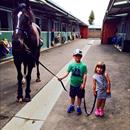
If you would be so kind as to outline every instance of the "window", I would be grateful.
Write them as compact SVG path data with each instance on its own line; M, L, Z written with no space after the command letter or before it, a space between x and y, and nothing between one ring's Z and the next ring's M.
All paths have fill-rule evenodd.
M40 19L38 18L35 19L36 24L40 27Z
M9 26L8 21L8 12L0 10L0 30L8 30Z
M48 31L48 19L47 18L43 18L42 20L41 27L42 31Z

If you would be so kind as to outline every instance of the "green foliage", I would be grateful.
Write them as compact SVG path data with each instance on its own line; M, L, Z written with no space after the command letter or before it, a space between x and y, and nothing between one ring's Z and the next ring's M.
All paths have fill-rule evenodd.
M95 18L93 10L92 10L89 17L88 21L90 25L92 25L94 21Z

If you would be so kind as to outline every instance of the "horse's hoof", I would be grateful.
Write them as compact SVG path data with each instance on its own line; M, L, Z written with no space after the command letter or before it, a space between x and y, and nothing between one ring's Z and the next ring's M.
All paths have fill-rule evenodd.
M32 100L29 98L25 98L24 97L23 102L30 102Z
M23 98L20 98L15 101L19 103L23 102Z
M38 78L37 77L36 82L41 82L40 78Z

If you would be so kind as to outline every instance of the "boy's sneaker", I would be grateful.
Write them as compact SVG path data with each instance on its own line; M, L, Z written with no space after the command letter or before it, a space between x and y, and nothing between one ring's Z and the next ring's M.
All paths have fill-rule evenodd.
M102 117L104 116L104 111L105 110L101 109L99 111L99 116Z
M95 116L100 116L100 110L98 109L96 109L95 114Z
M79 107L77 107L77 114L80 115L82 114L81 108Z
M67 113L70 113L74 111L75 109L74 110L74 105L70 105L67 110Z

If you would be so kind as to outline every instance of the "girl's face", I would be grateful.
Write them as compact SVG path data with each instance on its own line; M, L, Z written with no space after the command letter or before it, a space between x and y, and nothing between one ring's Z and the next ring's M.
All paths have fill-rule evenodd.
M82 56L83 55L75 55L73 56L76 62L79 63L80 63Z
M103 71L102 67L97 66L96 70L97 74L102 74Z

